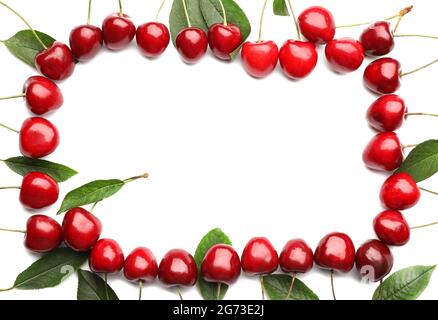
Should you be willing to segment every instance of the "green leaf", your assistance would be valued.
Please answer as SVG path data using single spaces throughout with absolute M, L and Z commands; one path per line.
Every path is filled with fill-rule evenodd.
M 40 289 L 57 286 L 68 277 L 74 273 L 78 268 L 84 264 L 88 256 L 86 253 L 79 253 L 67 248 L 60 248 L 47 254 L 46 254 L 17 276 L 13 288 L 25 290 Z
M 169 26 L 172 39 L 175 46 L 176 38 L 180 31 L 188 26 L 187 19 L 185 14 L 182 0 L 174 0 L 171 10 L 169 18 Z M 203 29 L 207 34 L 208 28 L 205 22 L 200 9 L 199 0 L 185 0 L 187 5 L 188 12 L 191 24 L 193 27 L 197 27 Z
M 396 172 L 404 172 L 409 174 L 416 182 L 420 182 L 425 180 L 429 178 L 438 172 L 438 140 L 430 140 L 424 142 L 420 144 L 411 151 L 400 167 Z
M 230 245 L 232 244 L 230 240 L 226 234 L 220 229 L 216 228 L 207 233 L 202 239 L 199 244 L 197 248 L 194 257 L 199 271 L 206 252 L 214 245 L 219 244 L 226 244 Z M 199 276 L 197 284 L 198 289 L 205 300 L 217 300 L 217 295 L 218 283 L 213 283 L 207 282 L 203 280 L 200 271 Z M 228 289 L 228 286 L 224 284 L 221 284 L 220 293 L 219 297 L 222 301 Z
M 274 0 L 273 5 L 273 11 L 275 15 L 280 16 L 288 16 L 290 15 L 288 9 L 286 2 L 286 0 Z
M 268 296 L 271 300 L 291 300 L 319 300 L 318 296 L 301 281 L 296 278 L 293 285 L 292 292 L 289 294 L 291 284 L 293 279 L 291 276 L 282 274 L 275 274 L 263 277 L 265 290 Z
M 33 33 L 29 30 L 21 30 L 12 37 L 8 39 L 4 42 L 5 45 L 12 54 L 16 57 L 32 67 L 35 67 L 35 56 L 44 49 L 40 43 L 35 37 Z M 55 39 L 48 35 L 42 32 L 36 31 L 37 34 L 45 45 L 48 47 L 52 45 L 55 41 Z
M 78 279 L 77 300 L 120 300 L 114 291 L 101 277 L 94 273 L 87 271 L 79 269 L 78 272 Z
M 23 176 L 30 172 L 41 172 L 49 175 L 58 182 L 63 182 L 76 175 L 78 172 L 68 167 L 61 164 L 55 163 L 48 161 L 39 159 L 35 159 L 24 157 L 15 157 L 4 160 L 4 163 L 13 171 L 18 174 Z
M 101 201 L 115 194 L 125 185 L 124 181 L 116 179 L 110 180 L 97 180 L 86 184 L 76 189 L 69 192 L 65 197 L 59 210 L 57 214 L 67 211 L 73 208 L 80 207 L 89 204 L 93 204 Z
M 372 300 L 416 300 L 422 293 L 428 285 L 433 272 L 437 266 L 413 266 L 394 273 L 385 280 L 375 291 Z

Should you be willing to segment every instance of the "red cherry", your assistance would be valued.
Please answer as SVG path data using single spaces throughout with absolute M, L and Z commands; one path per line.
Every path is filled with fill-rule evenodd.
M 124 275 L 128 280 L 133 281 L 142 281 L 148 283 L 152 282 L 157 276 L 158 272 L 158 267 L 156 259 L 152 252 L 148 249 L 144 247 L 140 247 L 133 250 L 128 256 L 125 261 L 124 268 Z
M 166 49 L 170 41 L 170 36 L 168 28 L 164 24 L 156 22 L 150 22 L 141 25 L 137 28 L 136 35 L 136 40 L 137 44 L 140 49 L 141 53 L 145 56 L 149 58 L 155 58 L 161 55 Z
M 208 43 L 207 37 L 205 33 L 201 28 L 191 27 L 182 29 L 177 36 L 176 41 L 176 47 L 184 62 L 189 64 L 193 64 L 199 61 L 205 54 L 207 49 Z
M 72 53 L 76 60 L 83 62 L 87 62 L 96 56 L 102 47 L 103 43 L 103 33 L 101 29 L 95 26 L 91 25 L 82 25 L 77 27 L 76 27 L 71 31 L 69 40 Z
M 245 247 L 242 256 L 242 268 L 244 272 L 250 275 L 255 275 L 268 274 L 272 273 L 277 270 L 279 265 L 278 256 L 277 252 L 269 240 L 263 237 L 257 237 L 250 240 Z
M 45 253 L 53 250 L 59 247 L 62 241 L 62 231 L 61 227 L 58 222 L 51 218 L 47 216 L 43 215 L 34 215 L 27 220 L 26 234 L 24 243 L 26 248 L 34 252 L 41 253 Z
M 300 239 L 293 239 L 286 243 L 280 255 L 279 262 L 282 270 L 286 273 L 307 273 L 312 269 L 313 265 L 313 251 L 307 244 L 304 240 Z
M 90 253 L 89 260 L 89 265 L 92 272 L 99 273 L 112 273 L 119 272 L 123 268 L 124 260 L 124 256 L 122 250 L 117 242 L 111 239 L 99 239 L 93 248 Z
M 212 25 L 209 29 L 208 36 L 208 40 L 210 48 L 215 56 L 220 59 L 225 60 L 231 60 L 230 54 L 236 50 L 242 43 L 242 36 L 241 31 L 239 27 L 233 24 L 228 24 L 226 25 L 217 23 Z
M 59 194 L 59 190 L 58 183 L 54 179 L 47 175 L 43 173 L 37 172 L 30 172 L 23 177 L 22 183 L 20 191 L 20 202 L 26 207 L 32 209 L 40 209 L 49 206 L 53 204 L 57 201 Z
M 341 233 L 331 233 L 324 237 L 319 243 L 314 255 L 315 263 L 322 268 L 344 272 L 349 272 L 353 268 L 355 261 L 355 248 L 352 241 L 348 235 Z
M 64 219 L 62 227 L 64 241 L 67 246 L 78 252 L 85 252 L 91 249 L 99 239 L 102 229 L 102 225 L 99 219 L 83 208 L 73 208 L 66 213 Z
M 403 216 L 399 211 L 389 210 L 382 212 L 375 217 L 373 224 L 375 232 L 379 239 L 389 245 L 400 246 L 405 245 L 409 241 L 410 237 L 410 229 L 409 225 Z
M 245 42 L 242 47 L 241 56 L 243 65 L 248 74 L 256 78 L 262 78 L 268 75 L 273 72 L 278 62 L 278 58 L 279 52 L 277 45 L 272 41 L 258 41 L 256 42 Z
M 416 205 L 420 198 L 421 194 L 419 189 L 416 183 L 410 175 L 406 173 L 396 173 L 387 179 L 384 183 L 381 189 L 380 194 L 380 198 L 382 202 L 388 209 L 397 210 L 404 210 L 412 207 Z
M 120 50 L 126 47 L 133 39 L 136 33 L 136 29 L 132 21 L 128 15 L 124 14 L 117 13 L 113 13 L 105 18 L 102 25 L 103 39 L 106 46 L 108 48 L 111 50 Z
M 389 274 L 392 269 L 393 265 L 393 256 L 389 248 L 385 244 L 378 240 L 369 240 L 361 245 L 358 249 L 356 253 L 356 267 L 362 277 L 366 278 L 370 281 L 376 282 L 382 280 L 385 276 Z
M 283 71 L 285 75 L 292 79 L 298 80 L 307 77 L 314 69 L 317 63 L 318 59 L 318 54 L 316 48 L 314 44 L 310 42 L 299 41 L 293 40 L 287 40 L 280 49 L 279 54 L 279 61 Z
M 360 42 L 361 42 L 367 56 L 382 56 L 387 54 L 391 52 L 395 46 L 394 37 L 389 23 L 385 21 L 380 21 L 371 25 L 366 29 L 363 32 L 360 37 Z
M 363 155 L 363 160 L 366 166 L 371 169 L 381 171 L 393 171 L 400 167 L 403 161 L 403 150 L 400 142 L 398 137 L 395 133 L 391 132 L 384 132 L 376 135 L 369 143 L 365 149 Z
M 377 99 L 369 108 L 367 112 L 367 120 L 369 125 L 375 129 L 382 132 L 389 132 L 394 131 L 398 129 L 402 126 L 407 110 L 404 100 L 400 97 L 396 95 L 392 94 L 390 95 L 385 95 Z
M 75 67 L 75 61 L 73 55 L 68 46 L 60 42 L 54 42 L 51 46 L 39 53 L 35 57 L 35 63 L 37 70 L 45 76 L 51 79 L 56 80 L 64 80 L 68 78 L 73 74 Z
M 158 277 L 162 283 L 168 286 L 191 286 L 195 285 L 197 278 L 198 273 L 196 263 L 192 255 L 184 250 L 180 249 L 175 249 L 168 252 L 164 257 L 161 262 L 159 266 Z
M 345 73 L 352 72 L 356 70 L 362 65 L 364 58 L 364 51 L 362 46 L 360 42 L 350 38 L 342 38 L 340 39 L 336 39 L 329 42 L 328 43 L 325 49 L 325 54 L 328 62 L 331 68 L 336 72 L 341 73 Z
M 37 117 L 33 117 L 24 121 L 19 134 L 20 146 L 21 153 L 26 157 L 37 158 L 42 158 L 54 152 L 59 144 L 59 134 L 57 128 L 49 121 L 43 118 Z
M 230 245 L 218 244 L 211 247 L 207 252 L 201 264 L 201 272 L 204 280 L 210 282 L 222 283 L 230 285 L 236 282 L 240 275 L 241 271 L 241 265 L 239 257 L 235 250 Z
M 34 76 L 29 78 L 28 78 L 23 87 L 23 92 L 25 95 L 25 100 L 28 108 L 32 112 L 38 115 L 42 115 L 49 112 L 57 109 L 61 107 L 63 103 L 63 96 L 59 87 L 52 81 L 47 78 L 40 76 Z
M 400 88 L 401 72 L 401 67 L 400 63 L 396 60 L 391 58 L 381 58 L 370 63 L 365 70 L 364 75 L 364 82 L 367 88 L 376 93 L 381 94 L 388 94 L 393 93 Z
M 330 11 L 322 7 L 318 6 L 314 6 L 307 9 L 300 14 L 298 18 L 298 22 L 300 30 L 304 37 L 310 41 L 317 44 L 323 44 L 327 43 L 333 39 L 336 31 L 334 18 Z

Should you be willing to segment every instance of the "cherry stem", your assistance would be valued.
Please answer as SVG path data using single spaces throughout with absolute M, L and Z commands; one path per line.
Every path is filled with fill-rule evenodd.
M 295 13 L 293 7 L 291 3 L 291 0 L 287 0 L 287 3 L 289 7 L 290 14 L 293 19 L 296 30 L 298 40 L 301 40 L 301 34 L 300 30 Z
M 13 290 L 15 288 L 13 287 L 9 287 L 11 288 L 4 289 L 0 289 L 0 292 L 4 292 Z
M 438 36 L 425 35 L 417 34 L 397 34 L 393 36 L 396 37 L 403 38 L 408 37 L 412 37 L 425 38 L 438 40 Z
M 190 28 L 192 27 L 188 11 L 186 2 L 185 0 L 181 0 L 182 2 L 185 14 L 188 26 Z
M 110 300 L 109 297 L 108 288 L 108 284 L 107 273 L 104 273 L 105 289 L 105 293 L 107 301 L 108 300 Z
M 145 174 L 137 176 L 136 176 L 123 180 L 124 183 L 128 183 L 139 179 L 145 179 L 149 177 L 149 175 L 150 174 L 146 173 Z
M 406 113 L 405 116 L 423 116 L 438 117 L 438 114 L 426 113 Z
M 293 275 L 290 286 L 288 292 L 287 296 L 286 296 L 285 300 L 289 300 L 289 299 L 291 296 L 293 291 L 293 287 L 296 279 L 296 275 L 298 274 L 294 273 L 293 274 Z
M 8 186 L 6 187 L 0 187 L 0 190 L 17 189 L 21 189 L 21 187 L 17 186 Z
M 12 229 L 0 228 L 0 231 L 5 232 L 20 233 L 26 234 L 26 231 L 22 230 Z
M 217 285 L 216 300 L 218 300 L 219 302 L 221 295 L 221 284 L 220 281 Z
M 92 213 L 99 202 L 95 202 L 91 207 L 90 209 L 90 213 Z
M 423 191 L 434 195 L 438 195 L 438 192 L 432 191 L 431 190 L 420 187 L 418 188 Z
M 19 131 L 8 126 L 0 123 L 0 127 L 6 128 L 7 129 L 16 133 L 19 133 Z
M 36 32 L 22 15 L 21 15 L 15 10 L 4 2 L 0 1 L 0 5 L 2 5 L 12 12 L 24 22 L 33 34 L 37 40 L 45 50 L 47 47 L 43 41 L 41 39 Z
M 178 286 L 177 285 L 176 290 L 181 301 L 183 301 L 184 300 L 182 294 L 180 286 Z
M 156 14 L 155 20 L 158 21 L 159 16 L 163 8 L 165 3 L 166 3 L 166 0 L 163 0 L 161 3 L 161 4 Z
M 380 300 L 382 292 L 383 279 L 380 280 L 378 295 L 377 298 L 377 300 Z
M 415 226 L 410 228 L 411 230 L 420 229 L 436 225 L 438 225 L 438 221 L 436 222 L 435 222 L 427 224 Z
M 138 300 L 141 301 L 142 299 L 143 285 L 143 281 L 141 280 L 137 283 L 139 283 L 139 296 Z
M 262 10 L 260 19 L 259 32 L 258 42 L 261 42 L 262 38 L 262 31 L 263 27 L 264 15 L 266 10 L 267 4 L 267 0 L 265 0 Z
M 334 283 L 334 270 L 331 270 L 330 275 L 331 286 L 333 298 L 333 300 L 337 300 L 335 292 Z
M 223 3 L 222 0 L 219 0 L 220 5 L 222 10 L 223 15 L 223 19 L 224 19 L 223 23 L 226 27 L 228 25 L 226 11 Z
M 262 294 L 262 300 L 265 300 L 265 293 L 264 280 L 263 275 L 260 275 L 261 292 Z
M 407 144 L 409 145 L 404 145 L 403 144 L 402 149 L 414 148 L 419 145 L 417 144 Z
M 91 12 L 92 4 L 92 0 L 89 0 L 88 9 L 87 24 L 90 25 L 91 21 Z
M 119 16 L 122 16 L 123 14 L 123 10 L 122 1 L 120 0 L 118 0 L 119 6 Z
M 409 75 L 417 72 L 427 68 L 427 67 L 431 66 L 436 63 L 438 62 L 438 59 L 435 60 L 425 65 L 411 71 L 405 72 L 406 73 L 401 73 L 401 75 L 399 76 L 403 77 L 407 75 Z
M 0 97 L 0 100 L 7 100 L 12 99 L 25 97 L 26 95 L 23 93 L 21 94 L 10 96 L 4 97 Z

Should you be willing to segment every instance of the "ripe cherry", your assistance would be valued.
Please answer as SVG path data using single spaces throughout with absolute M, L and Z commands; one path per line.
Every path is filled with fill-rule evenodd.
M 371 25 L 366 29 L 363 32 L 360 37 L 360 42 L 361 42 L 367 56 L 382 56 L 387 54 L 391 52 L 395 45 L 393 33 L 392 34 L 390 23 L 385 21 L 380 21 Z
M 149 58 L 155 58 L 161 55 L 166 49 L 170 41 L 170 36 L 168 28 L 164 24 L 157 22 L 150 22 L 141 25 L 137 28 L 136 35 L 136 40 L 137 44 L 140 49 L 141 53 L 145 56 Z
M 89 265 L 92 272 L 99 273 L 112 273 L 119 272 L 123 268 L 124 260 L 124 256 L 122 250 L 117 242 L 111 239 L 99 239 L 93 248 L 90 253 L 89 260 Z
M 352 241 L 348 235 L 341 233 L 330 233 L 321 240 L 318 245 L 314 255 L 315 263 L 322 268 L 332 270 L 337 270 L 343 272 L 349 272 L 353 268 L 355 261 L 355 248 Z
M 73 74 L 75 67 L 75 61 L 72 53 L 69 47 L 63 43 L 59 42 L 54 42 L 51 46 L 39 53 L 35 57 L 35 63 L 37 70 L 45 76 L 51 79 L 56 80 L 65 80 Z
M 312 269 L 313 265 L 313 251 L 307 244 L 304 240 L 300 239 L 294 239 L 287 242 L 282 251 L 280 255 L 279 261 L 282 271 L 286 273 L 304 273 L 308 272 Z
M 168 252 L 163 258 L 159 266 L 158 277 L 162 283 L 168 286 L 191 286 L 195 285 L 197 278 L 198 273 L 196 263 L 192 255 L 184 250 L 180 249 L 175 249 Z
M 58 222 L 51 218 L 47 216 L 43 215 L 34 215 L 27 220 L 27 224 L 25 238 L 24 243 L 26 248 L 34 252 L 45 253 L 53 250 L 59 247 L 62 241 L 62 231 L 61 227 Z
M 30 172 L 23 177 L 22 183 L 20 191 L 20 202 L 26 207 L 32 209 L 40 209 L 49 206 L 53 204 L 57 201 L 59 194 L 59 190 L 58 183 L 54 179 L 47 175 L 43 173 L 37 172 Z
M 218 23 L 213 25 L 209 28 L 208 37 L 208 41 L 210 48 L 215 56 L 220 59 L 225 60 L 231 60 L 230 54 L 234 52 L 242 43 L 242 36 L 241 31 L 239 27 L 233 24 L 222 24 Z
M 400 166 L 403 161 L 403 149 L 400 142 L 398 137 L 395 133 L 391 132 L 384 132 L 376 135 L 369 143 L 365 149 L 363 155 L 363 160 L 366 166 L 371 169 L 379 171 L 392 171 L 396 170 Z
M 124 266 L 124 274 L 125 278 L 131 281 L 142 281 L 146 283 L 150 283 L 157 277 L 158 271 L 158 267 L 156 259 L 152 252 L 148 249 L 144 247 L 140 247 L 133 250 L 128 256 L 125 261 Z
M 277 45 L 272 41 L 264 41 L 250 42 L 248 41 L 243 44 L 241 54 L 242 62 L 244 67 L 248 74 L 256 78 L 262 78 L 267 76 L 273 72 L 278 62 L 279 51 Z
M 334 38 L 336 30 L 335 23 L 333 16 L 330 11 L 322 7 L 318 6 L 314 6 L 307 9 L 300 14 L 298 18 L 298 22 L 300 30 L 304 37 L 310 41 L 317 44 L 324 44 L 330 42 Z
M 375 282 L 382 280 L 385 276 L 389 274 L 392 269 L 394 260 L 391 252 L 389 248 L 382 242 L 378 240 L 368 240 L 359 247 L 356 253 L 356 267 L 362 277 L 370 281 Z
M 369 125 L 373 128 L 379 131 L 384 132 L 389 132 L 394 131 L 398 129 L 402 126 L 404 120 L 407 112 L 405 101 L 400 97 L 391 93 L 390 95 L 385 95 L 377 99 L 369 108 L 367 112 L 367 120 Z
M 379 239 L 385 243 L 389 245 L 400 246 L 405 245 L 409 241 L 410 237 L 410 228 L 408 223 L 400 212 L 392 210 L 388 210 L 382 212 L 375 217 L 373 224 L 375 232 Z
M 387 179 L 384 183 L 381 189 L 380 194 L 380 198 L 382 202 L 388 209 L 397 210 L 404 210 L 412 207 L 416 205 L 419 200 L 421 195 L 420 190 L 416 183 L 410 175 L 406 173 L 396 173 Z
M 81 62 L 86 62 L 90 60 L 96 56 L 102 47 L 103 43 L 103 34 L 102 30 L 98 27 L 91 25 L 87 24 L 76 27 L 71 31 L 69 40 L 70 44 L 70 47 L 74 57 Z
M 278 256 L 277 252 L 269 240 L 263 237 L 257 237 L 250 240 L 245 247 L 242 256 L 242 267 L 243 271 L 249 275 L 254 275 L 269 274 L 277 270 L 279 265 Z
M 362 46 L 360 42 L 355 40 L 351 38 L 342 38 L 340 39 L 331 40 L 327 45 L 325 49 L 325 54 L 328 62 L 331 68 L 336 72 L 341 73 L 345 73 L 352 72 L 356 70 L 362 65 L 364 58 L 364 51 Z
M 21 152 L 24 156 L 34 158 L 42 158 L 54 152 L 59 144 L 59 134 L 57 128 L 49 121 L 40 117 L 33 117 L 24 121 L 24 122 L 19 133 L 20 147 Z
M 291 40 L 287 40 L 280 49 L 279 54 L 279 61 L 282 69 L 285 75 L 292 79 L 298 80 L 306 77 L 313 71 L 316 66 L 318 59 L 318 54 L 315 45 L 311 42 Z
M 103 39 L 105 44 L 107 48 L 114 51 L 123 49 L 132 41 L 136 33 L 136 29 L 133 22 L 128 15 L 121 13 L 113 13 L 105 18 L 102 25 Z
M 401 72 L 401 67 L 400 63 L 396 60 L 391 58 L 380 58 L 370 63 L 365 70 L 364 75 L 364 82 L 367 88 L 372 91 L 379 94 L 388 94 L 393 93 L 400 88 Z
M 99 239 L 102 229 L 102 225 L 99 219 L 83 208 L 73 208 L 66 213 L 63 222 L 62 228 L 64 241 L 67 246 L 78 252 L 85 252 L 91 249 Z
M 199 61 L 205 54 L 207 49 L 208 43 L 207 37 L 205 33 L 202 29 L 195 27 L 189 27 L 181 30 L 177 36 L 176 41 L 176 47 L 184 62 L 188 64 L 193 64 Z
M 209 282 L 223 283 L 229 285 L 235 283 L 239 277 L 241 272 L 241 265 L 239 257 L 235 250 L 231 246 L 223 244 L 218 244 L 211 247 L 207 252 L 201 264 L 201 271 L 203 279 Z
M 40 76 L 33 76 L 28 78 L 23 87 L 23 92 L 25 96 L 25 100 L 28 108 L 32 112 L 38 115 L 42 115 L 49 112 L 57 109 L 61 107 L 63 103 L 63 96 L 59 87 L 52 81 L 47 78 Z

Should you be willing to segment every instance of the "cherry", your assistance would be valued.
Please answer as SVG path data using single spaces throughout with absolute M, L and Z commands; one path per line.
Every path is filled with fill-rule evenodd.
M 335 72 L 342 73 L 346 73 L 354 71 L 358 69 L 362 65 L 364 58 L 364 51 L 361 43 L 353 39 L 349 38 L 343 38 L 339 39 L 331 40 L 327 45 L 325 49 L 325 54 L 328 62 L 330 66 Z
M 58 183 L 54 179 L 47 175 L 43 173 L 37 172 L 30 172 L 23 177 L 20 193 L 20 202 L 26 207 L 32 209 L 40 209 L 49 206 L 53 204 L 57 201 L 59 194 L 59 190 Z
M 136 41 L 139 48 L 143 55 L 149 58 L 155 58 L 161 55 L 166 49 L 170 41 L 170 36 L 168 28 L 164 24 L 156 22 L 150 22 L 141 25 L 137 28 L 136 35 Z
M 124 274 L 125 278 L 131 281 L 140 281 L 148 283 L 152 282 L 157 276 L 158 272 L 158 267 L 156 259 L 152 252 L 148 249 L 144 247 L 138 247 L 131 252 L 128 256 L 125 261 L 124 268 Z
M 353 243 L 349 236 L 343 233 L 330 233 L 319 242 L 314 255 L 315 263 L 322 268 L 344 272 L 349 272 L 353 268 L 355 261 L 355 248 Z
M 254 275 L 269 274 L 277 270 L 279 263 L 278 259 L 278 255 L 275 249 L 268 239 L 261 237 L 257 237 L 250 240 L 245 247 L 242 256 L 242 268 L 244 272 L 250 275 Z
M 159 266 L 158 277 L 162 283 L 168 286 L 191 286 L 195 285 L 197 278 L 198 273 L 196 263 L 192 255 L 184 250 L 180 249 L 175 249 L 168 252 L 163 258 Z
M 45 76 L 51 79 L 56 80 L 64 80 L 68 78 L 73 74 L 75 67 L 75 61 L 72 53 L 69 47 L 63 43 L 55 41 L 51 46 L 39 53 L 35 57 L 35 63 L 37 70 Z
M 64 241 L 67 246 L 78 252 L 85 252 L 91 249 L 99 239 L 102 229 L 102 225 L 99 219 L 83 208 L 73 208 L 66 213 L 64 219 L 62 227 Z
M 33 117 L 24 121 L 24 122 L 19 133 L 20 147 L 21 152 L 24 156 L 34 158 L 42 158 L 54 152 L 59 144 L 59 134 L 57 128 L 49 121 L 40 117 Z
M 360 37 L 360 42 L 361 42 L 367 56 L 382 56 L 387 54 L 391 52 L 395 45 L 393 33 L 392 34 L 390 23 L 385 21 L 380 21 L 371 25 L 366 29 L 363 32 Z
M 389 132 L 394 131 L 401 127 L 405 118 L 407 110 L 404 100 L 400 97 L 391 93 L 390 95 L 385 95 L 377 99 L 369 108 L 367 112 L 367 120 L 369 125 L 375 129 L 382 132 Z
M 310 41 L 317 44 L 324 44 L 330 42 L 334 38 L 336 30 L 335 26 L 335 22 L 333 16 L 330 11 L 322 7 L 318 6 L 314 6 L 307 9 L 300 14 L 298 18 L 298 22 L 300 30 L 304 37 Z
M 78 61 L 82 62 L 86 62 L 90 60 L 96 56 L 102 47 L 103 43 L 103 34 L 102 30 L 98 27 L 88 24 L 75 27 L 71 32 L 69 40 L 71 49 L 73 55 Z
M 385 243 L 389 245 L 400 246 L 405 245 L 409 241 L 410 237 L 410 229 L 409 225 L 403 216 L 399 211 L 388 210 L 382 212 L 375 217 L 373 224 L 375 232 L 379 239 Z
M 99 239 L 96 243 L 90 253 L 89 260 L 89 265 L 92 272 L 99 273 L 112 273 L 119 272 L 123 268 L 124 260 L 124 256 L 122 250 L 117 242 L 111 239 Z
M 280 49 L 279 54 L 279 61 L 282 69 L 285 75 L 292 79 L 298 80 L 306 77 L 313 71 L 316 66 L 318 59 L 318 54 L 315 45 L 311 42 L 291 40 L 287 40 Z
M 107 48 L 114 51 L 123 49 L 132 41 L 136 33 L 136 29 L 132 21 L 128 15 L 127 15 L 120 12 L 111 14 L 105 18 L 102 25 L 103 39 L 105 44 Z
M 391 132 L 384 132 L 376 135 L 369 143 L 365 149 L 363 155 L 363 160 L 366 166 L 371 169 L 381 171 L 393 171 L 399 167 L 403 161 L 403 149 L 401 145 L 398 137 L 395 133 Z
M 364 75 L 364 82 L 367 88 L 376 93 L 381 94 L 388 94 L 393 93 L 398 90 L 400 86 L 401 74 L 401 67 L 400 63 L 396 60 L 391 58 L 380 58 L 370 63 L 365 70 Z
M 63 103 L 63 96 L 59 87 L 52 81 L 47 78 L 40 76 L 33 76 L 28 78 L 24 85 L 23 90 L 25 97 L 26 104 L 30 111 L 38 115 L 42 115 L 49 112 L 57 109 L 61 107 Z
M 209 28 L 208 37 L 208 41 L 210 48 L 215 56 L 220 59 L 225 60 L 231 60 L 230 54 L 234 52 L 242 43 L 242 36 L 241 31 L 239 27 L 233 24 L 222 24 L 218 23 L 213 25 Z
M 389 274 L 393 266 L 393 256 L 389 248 L 385 244 L 378 240 L 368 240 L 359 247 L 356 253 L 356 267 L 362 277 L 365 277 L 369 280 L 375 282 L 382 280 L 385 276 Z
M 58 222 L 51 218 L 47 216 L 43 215 L 34 215 L 27 220 L 27 224 L 24 244 L 26 248 L 34 252 L 45 253 L 53 250 L 59 247 L 62 241 L 62 231 L 61 227 Z
M 208 43 L 207 37 L 205 33 L 202 29 L 195 27 L 189 27 L 181 30 L 177 36 L 176 41 L 176 47 L 184 62 L 188 64 L 193 64 L 199 61 L 205 54 L 207 49 Z
M 421 195 L 420 190 L 413 178 L 409 174 L 405 173 L 396 173 L 387 179 L 384 183 L 381 189 L 380 194 L 380 198 L 382 202 L 388 209 L 397 210 L 404 210 L 412 207 L 416 205 L 419 200 Z
M 236 282 L 240 275 L 241 271 L 241 265 L 239 257 L 235 250 L 231 246 L 223 244 L 218 244 L 211 247 L 207 252 L 201 264 L 201 272 L 204 280 L 210 282 L 222 283 L 230 285 Z
M 250 42 L 248 41 L 243 44 L 241 53 L 242 61 L 244 67 L 248 74 L 256 78 L 262 78 L 267 76 L 273 72 L 278 62 L 278 58 L 279 52 L 277 45 L 272 41 L 264 41 Z
M 282 251 L 280 255 L 279 261 L 282 271 L 286 273 L 307 273 L 312 269 L 313 265 L 313 251 L 307 244 L 304 240 L 300 239 L 294 239 L 287 242 Z

